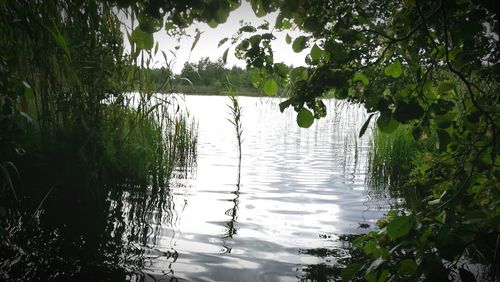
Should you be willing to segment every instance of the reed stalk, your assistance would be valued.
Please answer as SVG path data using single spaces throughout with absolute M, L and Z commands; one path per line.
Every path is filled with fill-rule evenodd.
M 230 100 L 230 104 L 228 104 L 230 111 L 231 119 L 227 119 L 234 127 L 235 131 L 235 135 L 237 140 L 238 152 L 238 171 L 237 184 L 239 187 L 241 175 L 242 148 L 243 138 L 242 140 L 243 129 L 242 131 L 241 115 L 242 109 L 237 99 L 236 94 L 232 85 L 228 82 L 227 84 L 228 96 Z

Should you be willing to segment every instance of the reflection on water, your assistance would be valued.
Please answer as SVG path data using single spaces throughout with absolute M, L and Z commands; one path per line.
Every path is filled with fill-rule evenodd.
M 141 250 L 141 264 L 133 270 L 135 280 L 164 278 L 193 281 L 275 281 L 320 280 L 338 278 L 339 270 L 351 257 L 346 241 L 340 240 L 339 235 L 364 233 L 359 224 L 371 224 L 380 217 L 385 203 L 367 199 L 365 192 L 366 158 L 369 134 L 361 139 L 355 138 L 366 116 L 362 109 L 333 101 L 327 102 L 330 113 L 326 118 L 315 122 L 311 129 L 299 129 L 295 122 L 295 113 L 291 110 L 281 114 L 278 109 L 279 99 L 244 97 L 239 98 L 243 111 L 243 149 L 241 173 L 241 184 L 237 186 L 238 170 L 237 142 L 227 109 L 228 97 L 185 96 L 186 107 L 198 122 L 199 130 L 198 137 L 197 166 L 187 173 L 179 171 L 161 197 L 134 196 L 130 191 L 114 197 L 113 210 L 122 212 L 122 220 L 116 221 L 114 227 L 121 239 L 139 245 Z
M 199 130 L 196 166 L 180 167 L 173 171 L 173 177 L 167 186 L 147 186 L 119 185 L 110 189 L 105 206 L 76 208 L 70 205 L 47 210 L 40 214 L 45 230 L 29 230 L 29 252 L 10 250 L 11 254 L 1 254 L 12 259 L 1 263 L 0 268 L 17 268 L 22 277 L 34 277 L 33 270 L 40 279 L 99 281 L 103 280 L 164 281 L 256 281 L 339 280 L 339 270 L 356 256 L 349 249 L 350 234 L 358 234 L 367 231 L 360 228 L 360 224 L 373 226 L 374 221 L 380 217 L 387 203 L 368 198 L 365 189 L 365 177 L 369 132 L 360 140 L 357 135 L 366 115 L 362 109 L 333 101 L 326 101 L 329 111 L 328 117 L 315 122 L 310 129 L 297 128 L 294 110 L 279 112 L 279 99 L 244 97 L 238 98 L 243 110 L 242 122 L 243 132 L 241 178 L 238 186 L 238 150 L 233 125 L 228 122 L 228 98 L 215 96 L 186 96 L 185 106 L 198 123 Z M 31 261 L 32 265 L 20 265 L 25 261 Z M 47 228 L 53 220 L 55 228 Z

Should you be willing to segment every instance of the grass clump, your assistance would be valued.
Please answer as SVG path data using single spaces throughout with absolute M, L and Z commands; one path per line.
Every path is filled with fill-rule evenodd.
M 404 126 L 399 126 L 395 131 L 389 134 L 383 133 L 376 129 L 373 132 L 368 155 L 368 172 L 367 183 L 371 190 L 369 192 L 376 196 L 380 196 L 384 195 L 388 192 L 391 197 L 396 198 L 404 197 L 409 203 L 415 199 L 415 190 L 408 184 L 413 164 L 414 159 L 418 152 L 419 146 L 413 137 L 409 128 Z

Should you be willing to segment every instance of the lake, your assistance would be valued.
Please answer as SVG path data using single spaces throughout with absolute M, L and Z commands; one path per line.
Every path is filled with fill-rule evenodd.
M 115 199 L 111 207 L 120 210 L 124 215 L 120 225 L 124 230 L 121 236 L 138 250 L 127 255 L 124 263 L 130 271 L 128 278 L 133 280 L 200 281 L 289 281 L 338 279 L 338 272 L 350 259 L 348 235 L 367 232 L 387 209 L 387 200 L 370 197 L 365 183 L 367 154 L 370 130 L 361 138 L 356 137 L 367 116 L 362 107 L 332 100 L 325 100 L 328 110 L 328 116 L 315 122 L 308 130 L 297 127 L 293 108 L 279 113 L 279 98 L 238 97 L 242 110 L 243 143 L 242 148 L 241 181 L 238 186 L 238 153 L 235 129 L 227 119 L 231 119 L 228 106 L 230 98 L 222 96 L 186 96 L 181 99 L 181 106 L 198 124 L 198 140 L 196 164 L 186 170 L 181 168 L 176 171 L 160 205 L 152 205 L 145 201 L 139 203 L 157 207 L 148 210 L 149 216 L 136 216 L 142 212 L 139 204 L 130 204 L 131 195 L 122 195 L 123 204 Z M 147 225 L 142 236 L 130 236 L 140 223 Z

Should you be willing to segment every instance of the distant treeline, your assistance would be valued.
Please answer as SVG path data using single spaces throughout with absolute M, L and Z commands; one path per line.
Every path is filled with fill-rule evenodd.
M 180 74 L 173 74 L 169 69 L 164 67 L 155 69 L 141 70 L 141 72 L 137 72 L 136 77 L 143 75 L 147 76 L 148 80 L 152 82 L 152 86 L 159 92 L 177 92 L 190 94 L 224 95 L 227 91 L 228 82 L 235 91 L 237 95 L 248 95 L 257 96 L 261 95 L 261 91 L 252 84 L 252 77 L 257 75 L 256 70 L 246 70 L 236 66 L 229 68 L 225 67 L 222 60 L 213 62 L 208 58 L 202 58 L 196 63 L 190 63 L 186 62 Z

